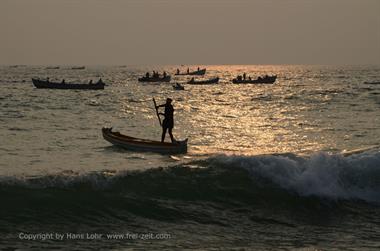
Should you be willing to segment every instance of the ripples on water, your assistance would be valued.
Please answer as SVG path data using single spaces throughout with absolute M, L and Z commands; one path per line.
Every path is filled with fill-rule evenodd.
M 363 83 L 379 80 L 380 68 L 368 67 L 278 66 L 207 66 L 207 77 L 220 76 L 221 82 L 217 85 L 194 86 L 186 85 L 186 91 L 174 91 L 170 84 L 142 84 L 135 80 L 149 70 L 174 72 L 177 66 L 155 67 L 89 67 L 85 70 L 72 70 L 68 67 L 54 70 L 31 66 L 14 68 L 2 67 L 0 81 L 2 86 L 1 109 L 1 154 L 7 156 L 1 160 L 2 172 L 11 173 L 47 172 L 61 170 L 97 170 L 105 168 L 117 169 L 151 167 L 171 162 L 166 157 L 153 154 L 145 154 L 147 160 L 126 161 L 126 156 L 132 154 L 121 150 L 116 150 L 101 138 L 100 127 L 109 124 L 124 133 L 144 138 L 159 139 L 160 129 L 153 110 L 152 96 L 164 103 L 165 97 L 173 97 L 175 110 L 175 134 L 177 138 L 190 137 L 189 155 L 221 153 L 254 154 L 289 152 L 307 154 L 318 151 L 338 151 L 376 145 L 380 134 L 379 119 L 379 102 L 380 85 L 371 85 Z M 48 77 L 52 80 L 85 81 L 101 77 L 109 84 L 104 91 L 42 90 L 34 88 L 31 83 L 31 77 Z M 267 74 L 278 74 L 276 85 L 236 85 L 229 83 L 232 77 L 246 72 L 254 77 Z M 183 82 L 187 80 L 186 76 L 173 76 L 174 81 Z
M 276 66 L 207 66 L 207 77 L 218 76 L 222 79 L 218 85 L 196 86 L 185 85 L 186 91 L 173 91 L 171 84 L 141 84 L 135 79 L 150 70 L 174 72 L 177 66 L 153 67 L 89 67 L 85 70 L 74 71 L 69 67 L 49 71 L 43 67 L 29 66 L 13 68 L 0 67 L 0 196 L 4 205 L 0 210 L 0 238 L 8 249 L 43 247 L 61 249 L 117 248 L 134 247 L 146 248 L 147 242 L 106 240 L 93 241 L 35 242 L 20 242 L 15 233 L 19 231 L 33 232 L 102 232 L 168 232 L 174 235 L 172 240 L 148 242 L 153 249 L 211 248 L 228 250 L 240 248 L 273 249 L 325 248 L 374 250 L 379 247 L 379 233 L 378 209 L 380 186 L 379 181 L 380 85 L 374 84 L 380 80 L 380 67 Z M 112 146 L 101 137 L 101 126 L 111 126 L 125 134 L 159 140 L 161 131 L 153 108 L 152 96 L 162 103 L 168 97 L 173 97 L 175 110 L 175 137 L 181 138 L 189 137 L 189 153 L 180 162 L 158 154 L 129 152 Z M 32 77 L 48 77 L 52 80 L 78 81 L 102 78 L 108 84 L 103 91 L 46 90 L 35 89 L 30 81 Z M 255 77 L 267 74 L 278 74 L 275 85 L 233 85 L 229 80 L 244 71 Z M 173 77 L 174 81 L 185 82 L 187 77 Z M 346 154 L 327 154 L 322 152 L 341 153 Z

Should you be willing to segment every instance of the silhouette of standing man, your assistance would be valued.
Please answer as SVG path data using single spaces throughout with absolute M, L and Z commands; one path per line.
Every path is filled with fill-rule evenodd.
M 164 119 L 162 125 L 163 130 L 161 140 L 161 142 L 165 142 L 164 141 L 167 129 L 168 130 L 171 140 L 172 143 L 175 143 L 176 141 L 173 136 L 172 134 L 172 130 L 174 126 L 174 117 L 173 119 L 174 109 L 172 105 L 171 106 L 172 100 L 173 99 L 167 98 L 166 103 L 162 105 L 158 105 L 156 108 L 156 109 L 160 107 L 165 107 L 165 109 L 164 113 L 159 113 L 159 115 L 164 115 L 165 118 Z

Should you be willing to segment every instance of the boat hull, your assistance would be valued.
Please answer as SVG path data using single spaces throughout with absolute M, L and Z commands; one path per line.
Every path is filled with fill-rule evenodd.
M 204 80 L 193 81 L 191 80 L 186 83 L 188 84 L 197 85 L 201 85 L 216 84 L 219 82 L 219 78 L 212 78 L 214 79 Z
M 176 90 L 185 90 L 184 86 L 180 85 L 180 86 L 173 85 L 173 89 Z
M 195 71 L 187 73 L 188 72 L 184 73 L 177 73 L 174 75 L 205 75 L 206 71 L 206 68 L 202 69 L 198 71 Z
M 141 82 L 170 82 L 171 78 L 171 76 L 165 76 L 167 77 L 157 78 L 150 78 L 144 77 L 138 78 L 138 81 Z
M 71 89 L 90 90 L 99 90 L 104 89 L 105 84 L 104 83 L 86 84 L 80 84 L 64 83 L 50 82 L 42 80 L 36 79 L 32 79 L 33 84 L 36 88 L 53 89 Z
M 163 154 L 172 154 L 187 153 L 187 145 L 188 139 L 183 140 L 176 143 L 162 143 L 162 142 L 143 139 L 136 138 L 120 134 L 119 132 L 113 132 L 111 128 L 102 128 L 102 134 L 104 139 L 112 144 L 123 148 L 129 150 L 133 151 L 146 152 L 153 152 Z
M 245 79 L 238 80 L 240 79 L 234 79 L 231 81 L 235 84 L 272 84 L 276 81 L 277 77 L 278 76 L 273 76 L 269 77 L 260 79 L 251 80 L 247 79 L 243 80 Z

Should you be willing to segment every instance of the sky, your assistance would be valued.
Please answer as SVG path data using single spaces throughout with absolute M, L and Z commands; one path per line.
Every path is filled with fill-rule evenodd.
M 380 65 L 380 0 L 181 0 L 0 0 L 0 64 L 5 65 L 21 64 L 40 65 L 120 65 L 215 64 L 312 64 L 335 65 L 364 65 L 371 64 Z

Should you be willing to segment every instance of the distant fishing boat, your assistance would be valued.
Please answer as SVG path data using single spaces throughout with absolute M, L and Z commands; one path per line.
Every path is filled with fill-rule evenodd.
M 206 68 L 202 69 L 200 69 L 195 71 L 189 72 L 180 73 L 179 69 L 177 69 L 177 73 L 176 71 L 175 75 L 204 75 L 206 72 Z
M 173 89 L 176 90 L 185 90 L 184 86 L 179 83 L 176 83 L 172 85 Z
M 97 90 L 104 89 L 105 84 L 101 79 L 96 83 L 92 83 L 92 81 L 91 81 L 87 84 L 66 83 L 65 83 L 64 79 L 62 82 L 51 82 L 48 80 L 43 80 L 31 78 L 33 83 L 36 88 L 55 89 L 71 89 L 92 90 Z
M 182 141 L 178 141 L 175 143 L 169 143 L 163 142 L 144 139 L 136 138 L 124 135 L 118 132 L 113 132 L 111 128 L 102 128 L 102 134 L 104 139 L 109 142 L 117 146 L 119 146 L 129 150 L 135 151 L 150 152 L 154 152 L 164 154 L 170 154 L 187 153 L 187 146 L 188 138 Z
M 248 78 L 245 79 L 240 76 L 237 76 L 239 77 L 233 79 L 232 82 L 235 84 L 272 84 L 276 81 L 277 77 L 277 75 L 273 75 L 275 76 L 269 76 L 259 77 L 256 79 L 252 79 Z
M 70 69 L 77 70 L 81 70 L 85 69 L 85 66 L 75 66 L 77 67 L 73 67 Z
M 186 82 L 189 84 L 196 85 L 202 85 L 213 84 L 217 84 L 219 81 L 219 77 L 215 77 L 217 78 L 213 78 L 204 80 L 195 80 L 193 77 L 190 81 Z
M 60 67 L 58 66 L 51 66 L 49 67 L 44 68 L 46 69 L 60 69 Z
M 145 77 L 147 76 L 139 78 L 138 77 L 138 81 L 141 82 L 170 82 L 171 78 L 171 77 L 169 74 L 168 76 L 162 77 Z
M 370 84 L 375 85 L 380 84 L 380 81 L 376 81 L 370 82 L 366 81 L 366 82 L 363 83 L 366 84 Z

